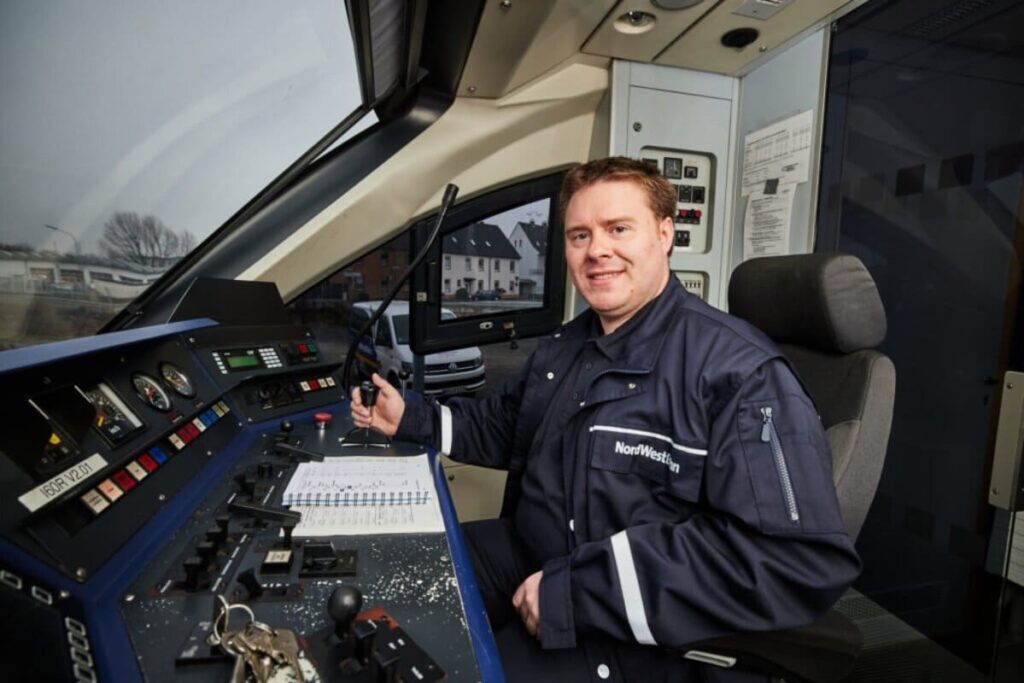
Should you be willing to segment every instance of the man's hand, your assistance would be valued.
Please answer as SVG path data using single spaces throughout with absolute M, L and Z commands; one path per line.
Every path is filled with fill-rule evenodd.
M 355 425 L 362 428 L 371 427 L 389 437 L 394 436 L 404 413 L 405 402 L 398 390 L 374 372 L 371 379 L 378 389 L 378 394 L 374 407 L 371 409 L 363 405 L 358 385 L 352 389 L 351 406 L 351 415 Z
M 517 589 L 512 599 L 513 605 L 518 612 L 528 632 L 539 639 L 540 635 L 540 608 L 539 587 L 543 575 L 543 571 L 538 571 L 525 579 Z

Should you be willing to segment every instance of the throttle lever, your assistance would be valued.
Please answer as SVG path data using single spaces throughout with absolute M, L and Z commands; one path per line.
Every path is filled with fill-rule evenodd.
M 379 391 L 376 385 L 371 381 L 362 381 L 359 388 L 361 401 L 368 408 L 374 407 Z

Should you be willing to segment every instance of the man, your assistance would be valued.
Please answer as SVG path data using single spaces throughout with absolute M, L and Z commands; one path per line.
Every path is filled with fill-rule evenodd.
M 574 284 L 590 308 L 538 346 L 517 382 L 498 396 L 436 405 L 411 394 L 407 402 L 377 375 L 373 379 L 382 391 L 372 415 L 353 392 L 352 413 L 356 425 L 373 427 L 389 435 L 427 441 L 462 462 L 507 469 L 515 506 L 509 517 L 463 526 L 509 680 L 705 680 L 708 671 L 664 649 L 737 632 L 788 628 L 809 623 L 830 607 L 857 575 L 860 563 L 843 528 L 831 476 L 831 455 L 814 407 L 778 349 L 761 332 L 689 295 L 671 274 L 667 260 L 673 243 L 676 197 L 673 187 L 651 165 L 623 157 L 585 163 L 568 172 L 561 193 L 567 262 Z

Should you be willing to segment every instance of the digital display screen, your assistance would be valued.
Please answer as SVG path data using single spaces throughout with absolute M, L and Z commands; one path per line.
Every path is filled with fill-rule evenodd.
M 443 269 L 439 271 L 442 306 L 439 324 L 444 325 L 459 319 L 507 314 L 526 309 L 541 309 L 544 305 L 545 270 L 549 240 L 563 238 L 549 227 L 552 203 L 550 196 L 501 211 L 447 233 L 441 240 Z
M 260 367 L 262 364 L 259 358 L 253 355 L 240 355 L 238 356 L 226 356 L 225 359 L 229 368 L 234 369 L 241 369 L 255 367 Z

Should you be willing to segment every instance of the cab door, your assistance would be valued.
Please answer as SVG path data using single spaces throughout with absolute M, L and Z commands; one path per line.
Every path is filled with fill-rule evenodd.
M 866 646 L 855 680 L 1024 680 L 1024 560 L 1024 534 L 1014 528 L 1015 515 L 989 505 L 993 448 L 1007 370 L 1024 370 L 1021 304 L 1021 259 L 1024 242 L 1024 150 L 1020 123 L 1024 118 L 1024 7 L 1018 2 L 978 3 L 943 13 L 957 3 L 903 0 L 870 3 L 836 23 L 832 36 L 816 249 L 857 254 L 877 282 L 888 317 L 888 337 L 880 349 L 892 358 L 898 373 L 894 420 L 885 467 L 875 500 L 857 544 L 865 566 L 847 609 L 858 617 Z

